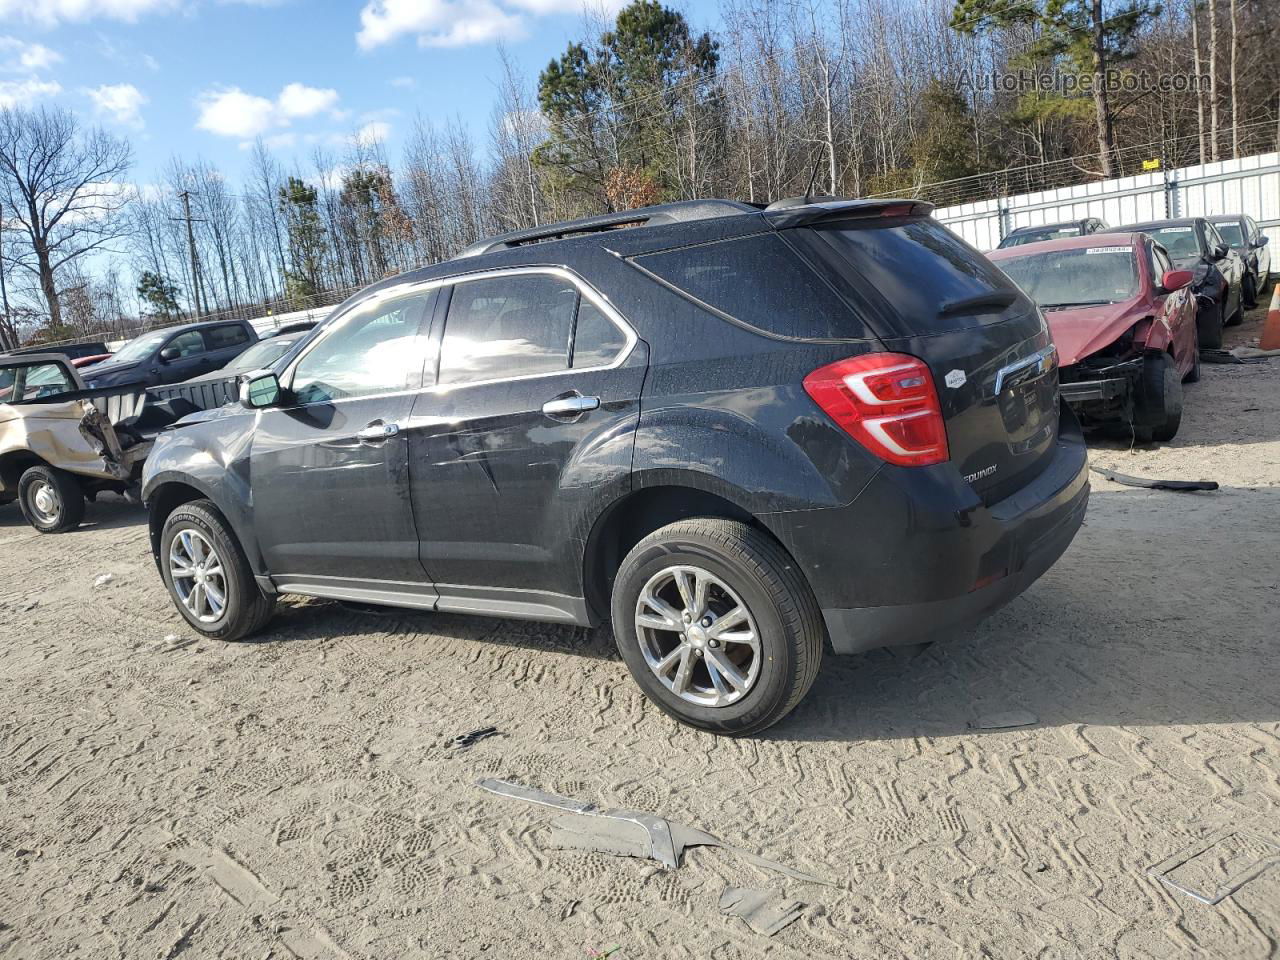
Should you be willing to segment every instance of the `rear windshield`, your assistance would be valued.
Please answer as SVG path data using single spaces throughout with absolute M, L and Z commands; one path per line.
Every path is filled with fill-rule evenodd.
M 1164 246 L 1170 257 L 1175 260 L 1191 258 L 1200 256 L 1200 249 L 1198 240 L 1192 226 L 1186 225 L 1151 229 L 1146 231 L 1160 244 Z
M 1045 309 L 1089 305 L 1097 305 L 1127 300 L 1136 295 L 1138 288 L 1137 264 L 1132 246 L 1118 245 L 1088 248 L 1050 251 L 1001 260 L 998 264 L 1027 294 Z
M 1080 236 L 1081 232 L 1080 225 L 1071 225 L 1021 233 L 1021 232 L 1009 235 L 999 244 L 1001 248 L 1016 246 L 1049 240 Z
M 813 228 L 852 264 L 853 272 L 882 296 L 897 314 L 909 320 L 912 331 L 919 336 L 974 326 L 1001 310 L 1001 299 L 1008 307 L 1017 296 L 1017 289 L 998 268 L 940 223 L 930 218 L 904 221 L 845 221 Z
M 1229 222 L 1219 222 L 1214 224 L 1221 236 L 1231 246 L 1237 249 L 1242 248 L 1245 244 L 1243 232 L 1239 221 L 1233 221 Z
M 741 323 L 780 337 L 804 339 L 858 339 L 866 336 L 865 329 L 853 316 L 849 307 L 797 253 L 776 233 L 767 233 L 636 257 L 634 262 L 691 297 Z

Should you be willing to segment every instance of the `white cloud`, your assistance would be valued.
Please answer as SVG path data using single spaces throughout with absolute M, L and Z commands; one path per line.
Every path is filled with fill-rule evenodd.
M 404 76 L 398 76 L 390 80 L 390 84 L 394 87 L 405 89 L 413 89 L 416 85 L 416 78 L 406 75 Z
M 105 85 L 83 91 L 93 102 L 98 113 L 109 115 L 117 124 L 139 128 L 143 126 L 140 110 L 148 101 L 148 97 L 132 84 L 123 84 Z
M 81 22 L 93 19 L 108 19 L 132 22 L 147 14 L 171 12 L 182 7 L 182 0 L 0 0 L 0 20 L 22 20 L 44 26 L 53 26 L 61 22 Z
M 358 46 L 364 50 L 372 49 L 406 34 L 416 35 L 420 46 L 452 47 L 523 37 L 525 31 L 522 18 L 490 0 L 371 0 L 360 13 L 361 28 L 356 37 Z
M 282 115 L 289 118 L 307 117 L 326 110 L 332 111 L 340 97 L 335 89 L 323 89 L 311 87 L 295 82 L 285 86 L 277 99 L 277 105 Z
M 373 121 L 365 124 L 356 131 L 354 139 L 357 144 L 370 146 L 375 144 L 384 142 L 390 137 L 391 125 L 384 121 Z
M 34 73 L 44 70 L 62 60 L 61 54 L 39 43 L 28 42 L 9 36 L 0 36 L 0 71 L 12 73 Z
M 39 80 L 35 78 L 27 78 L 22 80 L 8 81 L 0 81 L 0 109 L 27 107 L 37 100 L 57 95 L 63 88 L 56 82 Z
M 325 111 L 336 119 L 346 114 L 336 107 L 339 97 L 337 90 L 310 87 L 297 82 L 286 85 L 274 100 L 248 93 L 237 87 L 213 88 L 199 95 L 196 102 L 199 112 L 196 127 L 219 135 L 249 139 L 273 130 L 288 127 L 292 120 L 310 117 Z

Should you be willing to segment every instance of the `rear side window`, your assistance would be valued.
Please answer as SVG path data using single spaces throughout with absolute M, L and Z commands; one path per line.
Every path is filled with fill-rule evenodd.
M 241 325 L 228 325 L 208 329 L 205 333 L 206 338 L 209 344 L 209 349 L 215 350 L 239 345 L 247 342 L 249 338 L 246 330 Z
M 625 337 L 622 331 L 604 315 L 602 311 L 587 299 L 580 299 L 570 367 L 577 369 L 604 366 L 612 362 L 625 345 Z
M 811 267 L 777 233 L 767 233 L 636 257 L 634 263 L 691 297 L 748 326 L 782 337 L 808 339 L 829 339 L 850 337 L 850 309 Z
M 1017 292 L 1010 280 L 993 264 L 941 224 L 931 219 L 876 221 L 845 221 L 814 228 L 850 263 L 853 273 L 874 289 L 901 316 L 909 320 L 912 329 L 918 336 L 977 325 L 984 311 L 965 306 L 1000 293 Z

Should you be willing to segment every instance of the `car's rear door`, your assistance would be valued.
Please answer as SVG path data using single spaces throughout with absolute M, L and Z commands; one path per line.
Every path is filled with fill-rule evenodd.
M 289 365 L 282 378 L 288 396 L 282 407 L 263 410 L 252 438 L 249 478 L 257 538 L 276 584 L 293 592 L 428 603 L 435 597 L 420 563 L 408 485 L 407 418 L 421 381 L 426 345 L 422 325 L 434 292 L 411 289 L 355 304 Z
M 241 323 L 229 323 L 206 328 L 204 334 L 209 353 L 209 370 L 219 370 L 246 349 L 252 340 L 248 329 Z
M 633 439 L 648 352 L 617 313 L 579 278 L 557 268 L 510 270 L 457 282 L 437 310 L 437 378 L 415 402 L 410 425 L 410 482 L 422 562 L 439 592 L 438 609 L 507 612 L 533 618 L 572 621 L 583 618 L 581 555 L 595 504 L 608 495 L 612 484 L 629 482 Z

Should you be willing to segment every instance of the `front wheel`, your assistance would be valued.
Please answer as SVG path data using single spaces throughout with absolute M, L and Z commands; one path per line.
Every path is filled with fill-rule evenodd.
M 758 732 L 779 721 L 799 703 L 817 677 L 825 633 L 820 609 L 805 579 L 780 545 L 768 535 L 741 522 L 714 518 L 699 518 L 672 523 L 647 536 L 628 553 L 616 576 L 612 598 L 612 618 L 617 647 L 638 685 L 659 708 L 682 723 L 719 734 L 740 735 Z
M 163 578 L 177 609 L 191 626 L 205 636 L 226 641 L 238 640 L 261 629 L 271 617 L 276 599 L 262 592 L 253 576 L 247 560 L 226 520 L 210 501 L 199 500 L 181 505 L 165 520 L 160 539 L 160 559 Z
M 1172 358 L 1166 354 L 1156 353 L 1145 358 L 1142 372 L 1139 401 L 1136 412 L 1135 434 L 1139 440 L 1164 442 L 1174 439 L 1180 426 L 1183 403 L 1182 383 Z
M 61 533 L 76 529 L 83 520 L 85 512 L 85 498 L 79 482 L 74 475 L 50 466 L 39 465 L 31 467 L 23 473 L 19 481 L 19 504 L 24 517 L 33 528 L 42 533 Z

